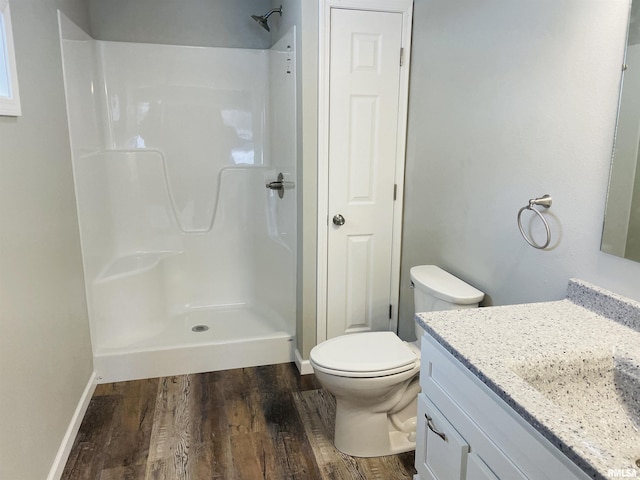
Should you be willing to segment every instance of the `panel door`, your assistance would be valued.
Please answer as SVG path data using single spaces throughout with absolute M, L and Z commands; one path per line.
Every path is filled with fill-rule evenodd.
M 391 279 L 394 185 L 398 129 L 402 14 L 396 13 L 339 9 L 331 9 L 329 123 L 329 179 L 328 232 L 327 338 L 359 331 L 389 330 Z

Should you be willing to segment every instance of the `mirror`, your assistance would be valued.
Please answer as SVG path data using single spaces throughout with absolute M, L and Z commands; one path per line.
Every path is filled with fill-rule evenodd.
M 603 252 L 640 262 L 640 56 L 640 1 L 632 3 L 628 33 L 627 46 L 620 101 L 614 146 L 601 248 Z

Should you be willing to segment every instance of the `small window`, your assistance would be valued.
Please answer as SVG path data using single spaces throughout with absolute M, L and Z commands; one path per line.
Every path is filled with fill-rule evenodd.
M 0 0 L 0 115 L 11 116 L 17 116 L 21 115 L 16 66 L 13 39 L 9 4 L 8 0 Z

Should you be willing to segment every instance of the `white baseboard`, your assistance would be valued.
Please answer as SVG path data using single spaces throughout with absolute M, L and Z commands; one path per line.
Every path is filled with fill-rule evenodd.
M 91 375 L 74 413 L 71 420 L 49 473 L 46 480 L 60 480 L 79 429 L 93 394 L 97 385 L 97 378 L 95 370 Z
M 301 375 L 313 374 L 314 372 L 309 360 L 303 360 L 298 350 L 296 348 L 295 353 L 295 363 Z

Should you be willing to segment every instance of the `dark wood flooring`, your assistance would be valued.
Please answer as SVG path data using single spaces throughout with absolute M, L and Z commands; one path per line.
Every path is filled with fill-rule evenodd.
M 399 455 L 366 459 L 347 456 L 336 450 L 332 444 L 335 403 L 333 397 L 321 388 L 313 375 L 300 376 L 294 364 L 275 365 L 99 385 L 91 401 L 62 476 L 63 480 L 190 480 L 219 479 L 223 480 L 296 479 L 377 479 L 390 480 L 411 479 L 415 473 L 413 452 Z

